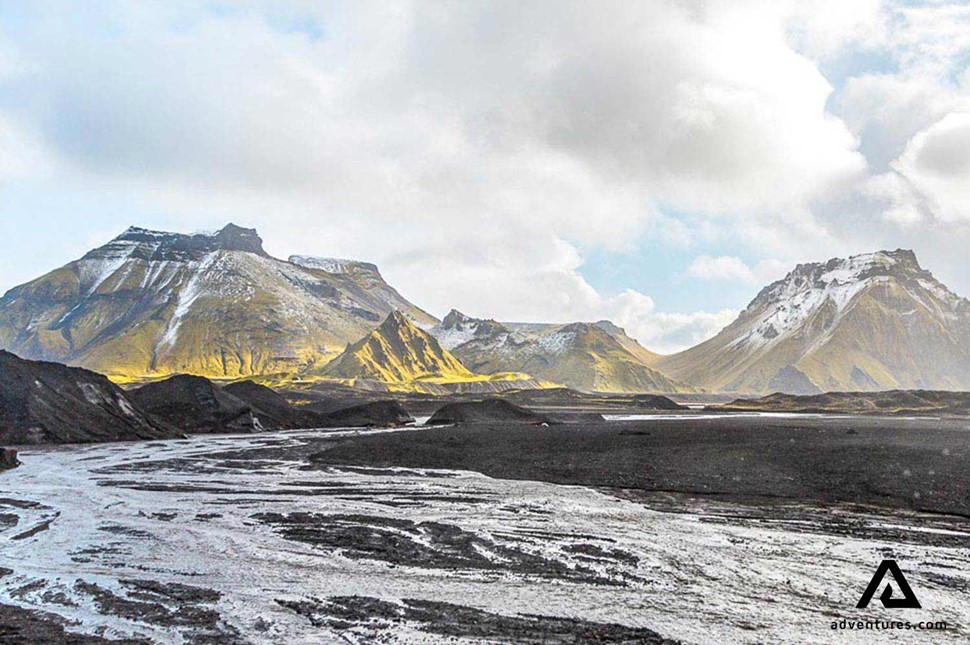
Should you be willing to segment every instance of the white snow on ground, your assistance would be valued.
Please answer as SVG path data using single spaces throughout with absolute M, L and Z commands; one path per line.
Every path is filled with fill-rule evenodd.
M 832 620 L 863 617 L 900 620 L 946 620 L 953 627 L 947 632 L 901 632 L 907 643 L 965 642 L 970 635 L 970 613 L 964 589 L 970 582 L 970 552 L 965 549 L 923 546 L 793 531 L 770 523 L 746 524 L 736 519 L 659 512 L 582 487 L 492 479 L 468 472 L 302 471 L 300 462 L 269 461 L 263 469 L 231 467 L 214 454 L 220 451 L 274 443 L 297 444 L 315 433 L 304 431 L 250 436 L 197 437 L 178 441 L 24 450 L 22 467 L 0 474 L 0 498 L 38 502 L 35 508 L 4 507 L 19 519 L 16 527 L 0 524 L 0 565 L 15 572 L 0 579 L 0 602 L 44 609 L 80 623 L 78 629 L 113 636 L 142 636 L 161 643 L 182 642 L 181 632 L 101 613 L 75 585 L 78 580 L 93 582 L 123 596 L 128 593 L 119 580 L 147 578 L 216 589 L 224 595 L 214 606 L 228 622 L 254 643 L 338 642 L 347 635 L 314 626 L 274 600 L 356 594 L 386 599 L 417 598 L 457 603 L 501 614 L 543 614 L 651 628 L 668 637 L 698 643 L 803 642 L 886 642 L 886 632 L 832 632 Z M 503 571 L 428 569 L 349 557 L 286 539 L 251 516 L 259 512 L 349 514 L 445 523 L 493 540 L 513 540 L 516 547 L 574 567 L 580 561 L 562 547 L 579 541 L 634 554 L 639 562 L 618 562 L 603 568 L 603 574 L 630 580 L 624 587 L 565 581 Z M 853 607 L 887 550 L 898 560 L 925 609 L 887 611 L 876 603 L 863 612 Z M 384 635 L 392 642 L 438 639 L 398 630 Z M 886 518 L 856 514 L 859 527 L 889 523 Z M 167 491 L 133 490 L 125 482 L 177 487 Z M 10 539 L 48 520 L 50 527 L 22 540 Z M 159 464 L 148 473 L 123 469 L 152 462 Z M 330 489 L 349 493 L 306 495 L 303 491 Z M 421 497 L 419 504 L 397 505 L 389 501 Z

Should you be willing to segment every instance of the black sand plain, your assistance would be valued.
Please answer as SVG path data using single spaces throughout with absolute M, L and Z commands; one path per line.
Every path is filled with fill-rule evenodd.
M 847 503 L 970 517 L 970 419 L 807 416 L 754 416 L 725 414 L 709 418 L 690 417 L 541 426 L 479 424 L 357 436 L 321 443 L 308 458 L 313 467 L 348 466 L 470 470 L 494 477 L 653 493 L 681 493 L 764 506 L 774 502 Z

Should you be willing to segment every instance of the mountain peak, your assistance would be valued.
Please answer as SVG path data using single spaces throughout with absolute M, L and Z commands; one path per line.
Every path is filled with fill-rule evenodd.
M 825 262 L 798 264 L 781 282 L 802 276 L 812 276 L 815 281 L 829 282 L 836 281 L 844 284 L 849 282 L 863 280 L 876 276 L 909 274 L 914 275 L 928 273 L 923 270 L 912 250 L 898 249 L 894 251 L 885 250 L 850 256 L 846 258 L 833 258 Z
M 450 350 L 471 340 L 486 341 L 493 341 L 510 336 L 510 331 L 503 324 L 491 319 L 479 319 L 464 314 L 456 309 L 452 309 L 439 325 L 432 332 L 443 347 Z
M 389 313 L 378 329 L 385 330 L 396 330 L 402 327 L 408 328 L 413 326 L 416 330 L 416 326 L 403 314 L 398 310 L 395 309 Z
M 627 336 L 626 331 L 611 321 L 606 319 L 594 322 L 594 325 L 602 329 L 613 336 Z
M 250 229 L 241 227 L 231 223 L 229 223 L 215 234 L 212 238 L 215 248 L 220 250 L 249 252 L 261 255 L 266 255 L 262 245 L 263 241 L 258 234 L 255 228 Z
M 428 377 L 462 379 L 472 377 L 472 373 L 449 352 L 441 347 L 435 338 L 419 328 L 399 310 L 393 310 L 379 327 L 354 344 L 348 345 L 344 352 L 323 368 L 324 375 L 338 378 L 375 380 L 390 383 L 404 383 Z
M 147 260 L 169 260 L 182 261 L 200 259 L 203 255 L 216 251 L 233 251 L 253 253 L 261 256 L 268 257 L 262 246 L 262 240 L 255 229 L 247 229 L 231 223 L 214 233 L 204 233 L 186 234 L 153 230 L 135 226 L 130 227 L 107 244 L 88 253 L 84 259 L 116 259 L 127 258 Z
M 847 258 L 833 258 L 825 262 L 799 264 L 783 278 L 765 287 L 749 305 L 746 312 L 758 310 L 771 303 L 778 303 L 788 308 L 787 304 L 797 300 L 807 300 L 795 308 L 804 316 L 817 305 L 830 300 L 840 311 L 857 294 L 869 284 L 893 279 L 921 285 L 939 292 L 948 298 L 956 298 L 937 282 L 929 271 L 922 269 L 913 250 L 899 249 L 894 251 L 879 251 L 851 256 Z
M 456 309 L 452 308 L 442 321 L 441 328 L 446 329 L 460 329 L 465 323 L 474 322 L 474 319 Z

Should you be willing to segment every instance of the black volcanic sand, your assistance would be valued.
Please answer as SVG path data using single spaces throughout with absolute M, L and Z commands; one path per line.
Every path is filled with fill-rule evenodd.
M 53 615 L 43 612 L 26 610 L 20 607 L 0 604 L 0 644 L 22 645 L 32 643 L 38 644 L 45 643 L 64 645 L 101 645 L 105 644 L 148 645 L 148 640 L 112 640 L 97 636 L 79 634 L 65 630 L 64 621 Z
M 758 506 L 789 501 L 825 503 L 844 502 L 970 517 L 970 421 L 863 417 L 845 418 L 820 417 L 794 418 L 727 416 L 710 419 L 691 418 L 537 427 L 486 424 L 356 436 L 316 445 L 324 449 L 310 456 L 311 467 L 354 466 L 471 470 L 493 477 L 622 489 L 627 497 L 636 492 L 678 492 L 739 502 L 753 502 Z
M 448 638 L 479 639 L 502 642 L 562 644 L 597 643 L 639 643 L 647 645 L 675 644 L 672 640 L 665 639 L 652 630 L 563 618 L 540 616 L 509 617 L 449 603 L 406 598 L 401 605 L 375 598 L 358 596 L 346 596 L 310 601 L 276 601 L 280 604 L 307 618 L 314 626 L 325 626 L 337 630 L 355 628 L 365 625 L 374 633 L 393 629 L 395 625 L 416 624 L 421 631 Z

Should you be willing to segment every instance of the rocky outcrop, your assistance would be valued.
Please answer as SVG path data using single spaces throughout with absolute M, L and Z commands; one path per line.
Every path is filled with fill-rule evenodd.
M 536 413 L 502 399 L 487 399 L 482 401 L 449 403 L 441 407 L 426 421 L 425 425 L 506 424 L 529 425 L 555 424 L 559 422 L 550 417 Z
M 632 400 L 635 407 L 639 409 L 660 410 L 668 411 L 687 410 L 688 408 L 679 404 L 667 397 L 660 395 L 635 395 Z
M 320 415 L 293 405 L 273 389 L 251 381 L 240 381 L 223 386 L 223 391 L 249 404 L 258 420 L 261 427 L 265 429 L 290 429 L 314 427 L 315 421 Z
M 6 351 L 0 351 L 0 442 L 14 445 L 25 444 L 78 443 L 166 438 L 181 435 L 176 429 L 152 416 L 127 394 L 100 374 L 55 363 L 24 360 Z
M 177 375 L 162 381 L 145 385 L 133 391 L 130 395 L 143 409 L 185 432 L 194 433 L 230 433 L 255 432 L 263 429 L 251 405 L 220 388 L 204 377 L 188 375 Z
M 396 427 L 413 423 L 414 419 L 399 402 L 391 400 L 384 400 L 360 404 L 337 410 L 319 416 L 314 427 Z
M 21 463 L 18 459 L 18 453 L 15 449 L 9 448 L 0 448 L 0 471 L 7 470 L 17 466 Z

